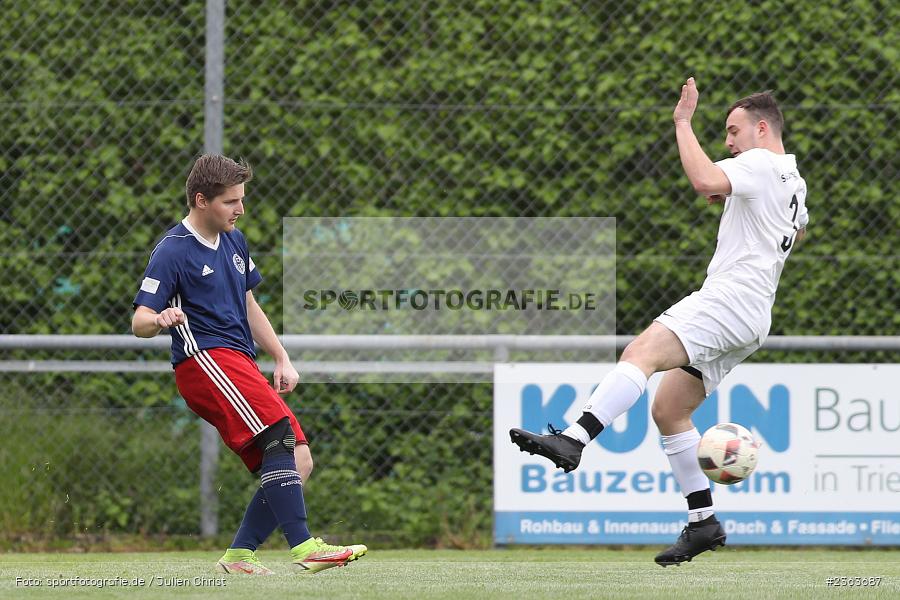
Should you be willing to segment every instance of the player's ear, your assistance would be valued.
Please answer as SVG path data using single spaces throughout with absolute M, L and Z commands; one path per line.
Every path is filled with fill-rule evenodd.
M 197 192 L 195 196 L 195 205 L 199 208 L 205 208 L 209 203 L 206 197 L 201 192 Z

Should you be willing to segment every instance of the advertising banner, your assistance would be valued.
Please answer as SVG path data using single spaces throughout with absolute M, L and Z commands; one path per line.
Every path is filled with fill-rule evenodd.
M 757 468 L 748 480 L 729 486 L 712 484 L 715 509 L 731 544 L 780 544 L 899 545 L 900 537 L 900 365 L 750 364 L 737 367 L 694 413 L 694 422 L 701 433 L 717 423 L 736 422 L 751 430 L 762 443 Z M 494 401 L 494 495 L 496 543 L 652 544 L 673 542 L 686 522 L 686 504 L 672 474 L 649 410 L 662 374 L 653 376 L 639 401 L 585 448 L 579 469 L 567 474 L 542 457 L 525 454 L 510 442 L 508 431 L 514 427 L 547 433 L 548 422 L 561 430 L 578 419 L 588 396 L 614 364 L 518 364 L 498 364 L 495 370 Z

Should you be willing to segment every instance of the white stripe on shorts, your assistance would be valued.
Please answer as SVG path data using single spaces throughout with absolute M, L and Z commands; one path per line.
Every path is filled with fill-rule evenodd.
M 195 359 L 204 371 L 228 400 L 250 429 L 254 436 L 266 428 L 241 393 L 208 353 L 204 350 L 195 355 Z

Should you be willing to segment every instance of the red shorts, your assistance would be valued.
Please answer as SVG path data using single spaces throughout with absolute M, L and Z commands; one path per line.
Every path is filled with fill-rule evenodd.
M 175 366 L 175 378 L 178 389 L 190 409 L 217 429 L 226 445 L 240 457 L 251 472 L 257 471 L 261 466 L 262 452 L 253 442 L 254 437 L 271 425 L 286 417 L 290 420 L 298 445 L 308 443 L 295 416 L 249 356 L 241 352 L 226 348 L 216 348 L 202 351 Z

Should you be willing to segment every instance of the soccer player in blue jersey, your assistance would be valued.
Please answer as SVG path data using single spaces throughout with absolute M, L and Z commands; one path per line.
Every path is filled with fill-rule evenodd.
M 248 505 L 241 526 L 216 568 L 226 573 L 273 574 L 259 560 L 254 552 L 279 525 L 288 543 L 293 562 L 305 572 L 316 572 L 353 561 L 367 552 L 366 545 L 332 546 L 310 535 L 302 488 L 312 469 L 312 456 L 299 422 L 280 396 L 293 390 L 300 377 L 251 290 L 263 280 L 250 255 L 244 235 L 234 226 L 244 212 L 245 184 L 253 178 L 250 166 L 219 155 L 203 155 L 196 160 L 185 184 L 189 214 L 181 223 L 170 229 L 153 250 L 135 301 L 132 329 L 136 337 L 151 337 L 168 328 L 172 336 L 171 355 L 177 387 L 190 409 L 216 427 L 226 445 L 241 457 L 249 471 L 260 474 L 261 485 Z M 277 361 L 271 387 L 254 361 L 254 340 Z

